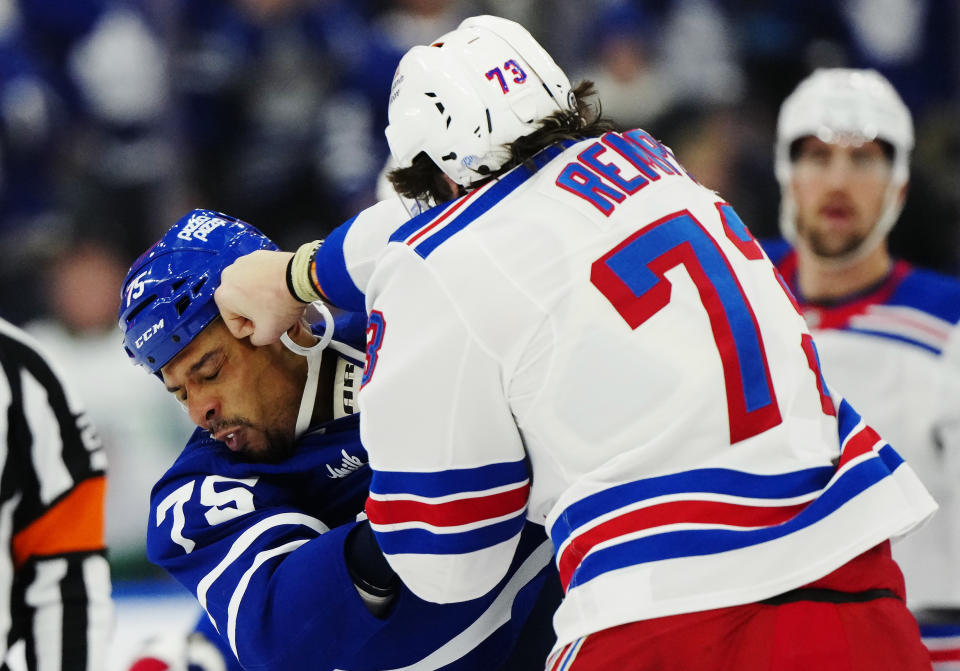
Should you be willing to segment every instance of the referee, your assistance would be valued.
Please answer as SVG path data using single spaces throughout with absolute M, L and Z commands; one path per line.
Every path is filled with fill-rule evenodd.
M 81 671 L 105 669 L 112 623 L 109 570 L 104 543 L 105 457 L 97 434 L 77 401 L 64 386 L 49 360 L 24 332 L 0 318 L 0 554 L 0 671 L 7 671 L 11 646 L 21 642 L 28 671 Z

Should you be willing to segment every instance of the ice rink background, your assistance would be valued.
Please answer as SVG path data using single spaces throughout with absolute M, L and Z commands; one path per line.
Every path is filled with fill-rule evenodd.
M 117 583 L 113 585 L 114 610 L 114 629 L 105 671 L 126 671 L 145 642 L 152 637 L 162 633 L 189 632 L 196 622 L 200 612 L 200 608 L 194 597 L 176 583 L 155 581 Z M 22 642 L 11 648 L 6 662 L 11 671 L 26 671 L 23 653 Z
M 179 631 L 186 633 L 192 629 L 200 613 L 200 608 L 194 596 L 177 584 L 170 582 L 131 582 L 115 584 L 113 593 L 115 606 L 114 621 L 114 632 L 106 671 L 125 671 L 141 646 L 149 638 L 158 634 Z

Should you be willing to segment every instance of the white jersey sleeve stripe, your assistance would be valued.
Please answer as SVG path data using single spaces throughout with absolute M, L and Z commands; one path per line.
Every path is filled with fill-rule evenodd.
M 391 671 L 430 671 L 447 667 L 465 656 L 467 652 L 476 648 L 491 634 L 510 619 L 510 605 L 520 590 L 537 576 L 540 571 L 553 559 L 553 549 L 550 541 L 544 541 L 523 562 L 484 613 L 479 616 L 472 624 L 427 657 L 413 664 Z
M 512 462 L 503 462 L 439 473 L 376 471 L 371 484 L 371 495 L 367 502 L 366 512 L 385 554 L 446 554 L 484 549 L 498 544 L 518 534 L 523 522 L 530 486 L 526 462 L 520 460 Z
M 434 533 L 428 528 L 413 528 L 379 527 L 372 525 L 377 534 L 377 540 L 383 552 L 388 555 L 417 554 L 447 555 L 481 550 L 494 547 L 505 541 L 518 536 L 522 530 L 525 518 L 522 510 L 511 517 L 507 517 L 502 521 L 482 526 L 463 527 L 467 530 L 444 533 Z
M 939 340 L 946 341 L 950 336 L 952 330 L 955 325 L 951 322 L 919 309 L 907 306 L 870 305 L 867 310 L 867 314 L 878 319 L 886 320 L 894 324 L 900 324 L 906 327 L 922 331 Z
M 227 611 L 228 617 L 227 624 L 228 640 L 234 655 L 238 657 L 236 641 L 237 616 L 242 599 L 253 575 L 262 564 L 273 557 L 284 554 L 288 554 L 308 541 L 308 539 L 299 539 L 257 554 L 251 565 L 243 575 L 232 594 Z
M 432 496 L 409 493 L 399 493 L 383 494 L 374 492 L 370 494 L 370 499 L 379 502 L 406 501 L 431 504 L 435 506 L 439 504 L 460 501 L 465 501 L 482 497 L 490 497 L 501 494 L 510 493 L 516 494 L 529 484 L 528 479 L 520 482 L 489 488 L 481 491 L 455 492 L 445 495 Z
M 281 513 L 262 520 L 247 530 L 237 538 L 226 555 L 215 568 L 211 571 L 197 584 L 197 597 L 200 604 L 209 614 L 207 607 L 207 593 L 213 584 L 253 543 L 260 535 L 275 527 L 285 525 L 303 525 L 319 533 L 324 533 L 330 529 L 317 519 L 301 513 Z
M 906 306 L 871 305 L 861 314 L 852 315 L 841 330 L 895 340 L 916 346 L 938 354 L 947 346 L 952 330 L 952 323 L 918 309 Z

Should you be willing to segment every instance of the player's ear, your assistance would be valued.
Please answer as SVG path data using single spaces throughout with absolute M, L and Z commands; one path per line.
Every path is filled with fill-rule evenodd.
M 310 347 L 317 341 L 305 319 L 301 318 L 290 327 L 287 332 L 293 342 L 304 347 Z
M 902 205 L 905 201 L 909 188 L 909 180 L 903 184 L 898 194 L 898 204 Z

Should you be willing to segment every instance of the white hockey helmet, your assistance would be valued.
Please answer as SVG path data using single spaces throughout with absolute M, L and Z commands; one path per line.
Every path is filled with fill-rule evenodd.
M 873 69 L 829 68 L 817 70 L 799 84 L 783 103 L 779 113 L 775 151 L 775 172 L 781 188 L 780 230 L 783 236 L 793 244 L 796 238 L 796 209 L 790 185 L 792 177 L 791 146 L 802 137 L 814 136 L 828 143 L 857 143 L 881 140 L 893 147 L 891 178 L 884 197 L 884 206 L 877 223 L 858 248 L 836 261 L 840 263 L 847 263 L 861 257 L 875 248 L 889 232 L 899 216 L 903 204 L 898 195 L 909 178 L 909 158 L 914 145 L 914 132 L 912 118 L 909 110 L 888 80 Z
M 430 46 L 414 46 L 400 61 L 392 83 L 388 111 L 389 123 L 385 132 L 392 156 L 400 168 L 409 167 L 416 156 L 424 152 L 457 184 L 467 186 L 504 165 L 510 156 L 503 146 L 535 130 L 542 119 L 557 111 L 574 108 L 575 103 L 568 78 L 538 42 L 518 23 L 495 16 L 476 16 L 464 20 L 457 29 L 440 37 Z

